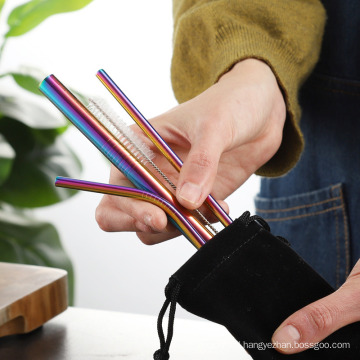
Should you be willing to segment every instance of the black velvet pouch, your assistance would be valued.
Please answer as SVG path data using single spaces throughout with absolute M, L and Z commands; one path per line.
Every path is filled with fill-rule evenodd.
M 158 327 L 161 349 L 154 353 L 154 359 L 167 359 L 172 335 L 172 325 L 177 301 L 186 310 L 205 319 L 224 325 L 240 344 L 243 344 L 254 360 L 301 359 L 311 360 L 360 359 L 360 322 L 349 325 L 337 331 L 313 348 L 294 355 L 284 355 L 270 347 L 272 334 L 287 317 L 304 306 L 331 293 L 335 290 L 297 254 L 291 248 L 285 239 L 272 235 L 265 221 L 256 216 L 250 217 L 248 211 L 223 230 L 191 257 L 170 279 L 165 291 L 166 300 L 159 316 Z M 162 330 L 162 319 L 169 304 L 170 309 L 168 335 L 166 340 Z

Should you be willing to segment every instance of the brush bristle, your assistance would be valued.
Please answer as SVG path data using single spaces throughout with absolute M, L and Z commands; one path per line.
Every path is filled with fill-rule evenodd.
M 97 119 L 138 159 L 144 165 L 148 163 L 157 171 L 172 188 L 176 191 L 176 186 L 171 181 L 159 168 L 152 160 L 155 156 L 151 149 L 146 145 L 118 115 L 113 112 L 103 100 L 99 100 L 95 101 L 90 98 L 88 108 Z M 104 110 L 106 107 L 106 113 Z
M 116 113 L 102 100 L 97 100 L 89 99 L 88 109 L 121 143 L 142 163 L 144 164 L 154 158 L 154 153 Z

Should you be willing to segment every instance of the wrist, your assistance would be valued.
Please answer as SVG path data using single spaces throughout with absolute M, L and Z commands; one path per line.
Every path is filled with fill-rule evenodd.
M 286 117 L 286 107 L 284 98 L 276 78 L 270 66 L 264 61 L 253 58 L 249 58 L 240 61 L 233 66 L 228 72 L 221 76 L 217 84 L 224 89 L 230 89 L 227 93 L 229 98 L 228 102 L 233 108 L 233 113 L 239 113 L 240 108 L 247 108 L 249 112 L 250 117 L 247 122 L 252 129 L 254 137 L 267 136 L 272 137 L 276 136 L 280 145 L 284 125 Z M 245 113 L 238 118 L 238 127 L 239 132 L 244 133 L 244 117 Z

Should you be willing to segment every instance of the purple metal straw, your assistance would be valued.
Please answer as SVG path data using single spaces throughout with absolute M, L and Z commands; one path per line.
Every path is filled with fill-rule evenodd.
M 193 228 L 184 215 L 170 203 L 158 196 L 152 193 L 133 188 L 119 186 L 73 179 L 61 177 L 57 177 L 56 180 L 55 185 L 59 187 L 69 188 L 78 190 L 82 190 L 100 193 L 120 196 L 134 198 L 151 203 L 159 207 L 167 213 L 176 223 L 182 231 L 183 233 L 191 242 L 196 248 L 200 248 L 203 245 L 198 240 Z
M 97 72 L 97 76 L 99 79 L 115 98 L 123 107 L 154 144 L 158 149 L 168 160 L 179 173 L 183 163 L 177 155 L 168 145 L 140 112 L 121 90 L 105 71 L 102 69 Z M 205 203 L 225 227 L 232 223 L 232 220 L 222 207 L 217 202 L 210 194 L 206 199 Z

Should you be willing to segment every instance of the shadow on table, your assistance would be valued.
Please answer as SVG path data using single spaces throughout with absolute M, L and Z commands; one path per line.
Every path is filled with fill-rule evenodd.
M 62 354 L 66 353 L 65 344 L 66 332 L 66 326 L 59 324 L 48 324 L 26 334 L 6 336 L 7 337 L 0 338 L 0 359 L 13 360 L 33 360 L 52 359 L 52 360 L 61 359 L 55 355 L 57 354 Z

